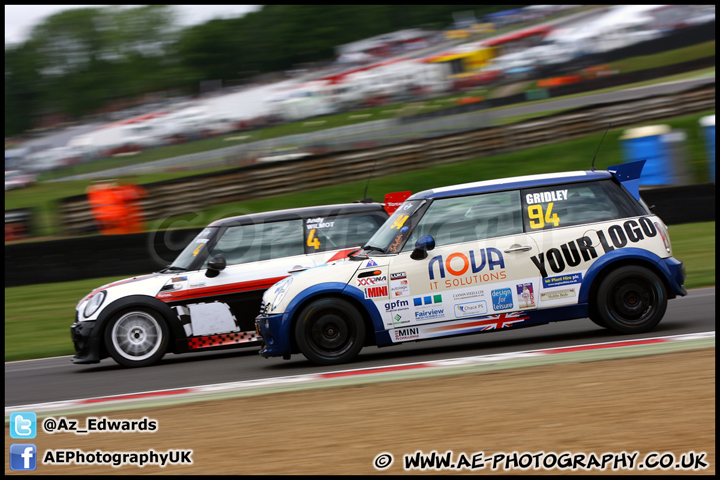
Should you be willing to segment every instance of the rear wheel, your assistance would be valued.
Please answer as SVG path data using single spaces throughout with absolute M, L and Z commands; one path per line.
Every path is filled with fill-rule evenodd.
M 647 268 L 636 266 L 625 266 L 612 271 L 603 280 L 598 289 L 593 322 L 621 333 L 642 333 L 652 330 L 660 321 L 663 317 L 667 306 L 667 295 L 665 286 L 659 277 Z
M 162 358 L 166 350 L 168 342 L 168 328 L 163 318 L 158 314 L 149 309 L 137 307 L 119 314 L 110 320 L 105 330 L 105 344 L 109 353 L 116 362 L 127 367 L 141 367 L 153 364 Z
M 355 358 L 362 348 L 365 334 L 365 327 L 361 316 L 357 309 L 345 300 L 328 298 L 315 301 L 306 307 L 301 313 L 295 326 L 294 332 L 298 347 L 305 357 L 312 362 L 321 365 L 334 365 L 348 362 Z

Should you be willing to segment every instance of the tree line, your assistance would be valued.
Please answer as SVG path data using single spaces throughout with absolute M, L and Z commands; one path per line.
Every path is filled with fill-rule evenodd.
M 33 28 L 26 42 L 5 46 L 5 136 L 15 135 L 33 128 L 40 116 L 54 114 L 71 121 L 101 111 L 109 106 L 157 92 L 170 91 L 186 94 L 196 93 L 201 82 L 220 80 L 226 84 L 241 83 L 262 74 L 292 69 L 299 65 L 334 59 L 337 46 L 366 38 L 407 28 L 423 28 L 441 30 L 453 24 L 453 13 L 473 11 L 479 21 L 485 14 L 515 7 L 504 5 L 269 5 L 238 18 L 216 19 L 190 27 L 179 28 L 175 7 L 166 5 L 150 5 L 133 8 L 114 6 L 67 10 L 50 16 Z

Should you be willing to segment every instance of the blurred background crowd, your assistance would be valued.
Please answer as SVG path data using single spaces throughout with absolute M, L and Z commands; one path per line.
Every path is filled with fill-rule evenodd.
M 137 164 L 137 158 L 169 158 L 158 170 L 210 168 L 224 145 L 247 144 L 244 156 L 234 164 L 278 161 L 367 146 L 352 135 L 389 128 L 389 121 L 448 106 L 478 108 L 494 105 L 490 101 L 520 94 L 524 100 L 542 100 L 561 87 L 593 83 L 597 87 L 644 67 L 641 63 L 617 64 L 625 57 L 651 56 L 682 46 L 702 44 L 681 58 L 664 57 L 670 65 L 695 60 L 697 67 L 711 66 L 714 83 L 714 5 L 626 5 L 604 6 L 562 5 L 420 5 L 416 6 L 290 5 L 260 6 L 243 16 L 219 18 L 190 26 L 179 25 L 177 7 L 156 5 L 73 8 L 51 15 L 33 27 L 25 40 L 5 45 L 5 159 L 6 193 L 50 180 L 111 178 L 120 174 L 108 167 Z M 259 130 L 290 125 L 285 140 L 261 141 Z M 363 120 L 380 118 L 376 107 L 401 106 L 364 130 L 356 125 Z M 194 146 L 153 157 L 141 157 L 145 153 L 185 144 Z M 406 139 L 429 134 L 417 128 L 402 133 Z M 323 135 L 320 131 L 335 125 L 346 128 Z M 342 113 L 345 124 L 333 124 L 329 119 Z M 96 185 L 84 189 L 88 196 L 97 193 Z M 220 137 L 225 144 L 201 142 Z M 95 176 L 77 174 L 99 169 Z M 106 167 L 84 168 L 92 163 Z M 132 168 L 122 174 L 137 175 Z

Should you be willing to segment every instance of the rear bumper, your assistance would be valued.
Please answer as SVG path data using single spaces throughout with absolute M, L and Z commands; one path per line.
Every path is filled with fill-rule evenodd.
M 663 260 L 670 273 L 668 280 L 671 288 L 670 296 L 672 298 L 678 295 L 683 296 L 687 295 L 687 291 L 684 285 L 686 275 L 685 264 L 673 257 L 670 257 Z

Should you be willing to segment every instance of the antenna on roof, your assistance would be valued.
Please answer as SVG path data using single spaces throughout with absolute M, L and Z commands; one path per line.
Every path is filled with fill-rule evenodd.
M 377 156 L 367 181 L 366 186 L 364 190 L 363 197 L 360 201 L 360 203 L 369 203 L 373 202 L 371 198 L 367 198 L 367 191 L 368 187 L 376 166 L 377 162 Z
M 591 167 L 591 171 L 595 171 L 594 163 L 598 152 L 610 127 L 613 123 L 609 123 L 607 128 L 604 134 L 592 160 Z

